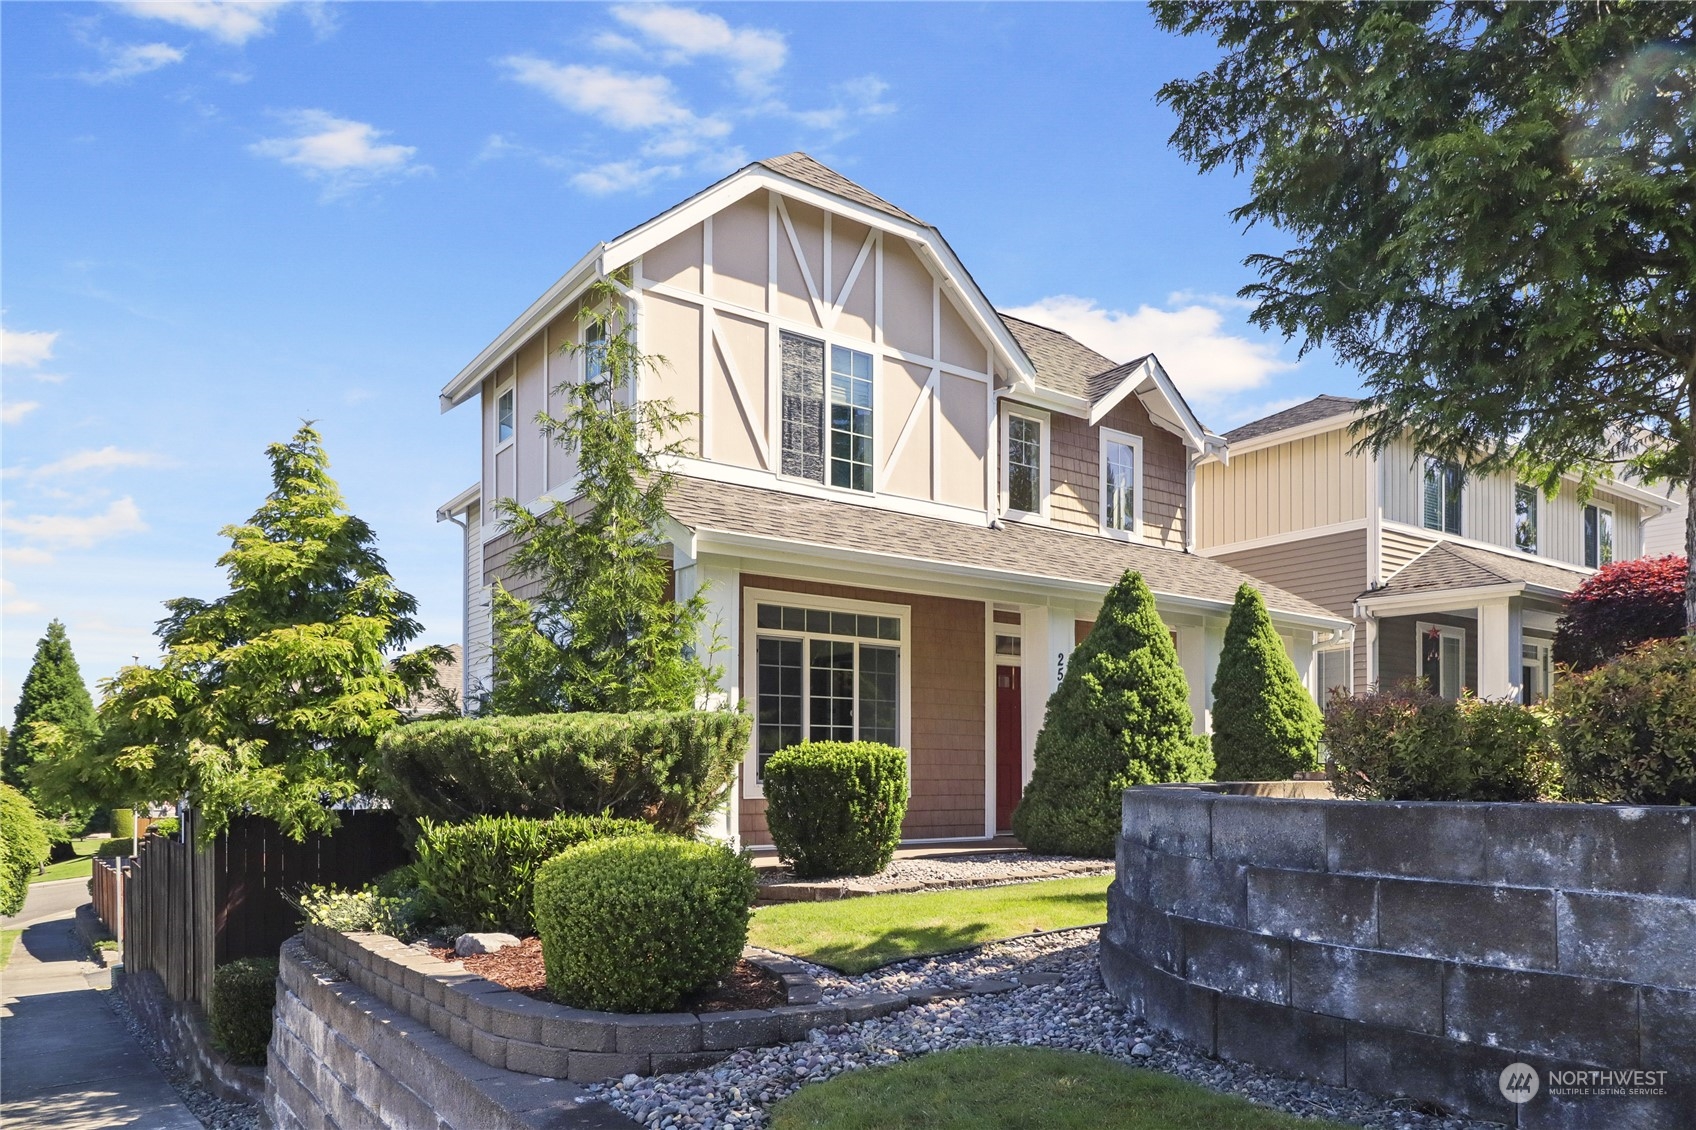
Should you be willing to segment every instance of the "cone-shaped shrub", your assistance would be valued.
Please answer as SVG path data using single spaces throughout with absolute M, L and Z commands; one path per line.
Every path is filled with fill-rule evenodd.
M 1213 763 L 1206 741 L 1193 734 L 1187 684 L 1168 630 L 1157 615 L 1152 594 L 1139 574 L 1127 572 L 1107 595 L 1090 635 L 1073 653 L 1059 687 L 1048 702 L 1044 725 L 1037 738 L 1032 779 L 1013 815 L 1014 832 L 1031 851 L 1105 858 L 1112 856 L 1121 821 L 1122 789 L 1134 785 L 1210 779 Z
M 1236 594 L 1213 687 L 1212 742 L 1217 780 L 1275 780 L 1318 769 L 1323 717 L 1318 705 L 1307 691 L 1274 628 L 1260 592 L 1244 583 Z

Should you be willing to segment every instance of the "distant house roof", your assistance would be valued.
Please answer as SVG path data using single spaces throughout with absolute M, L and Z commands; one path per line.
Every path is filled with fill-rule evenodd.
M 1226 433 L 1224 438 L 1230 443 L 1239 443 L 1266 435 L 1339 416 L 1350 415 L 1365 402 L 1359 399 L 1322 394 L 1308 401 L 1243 425 Z
M 1443 540 L 1429 548 L 1391 576 L 1384 585 L 1360 595 L 1362 600 L 1426 592 L 1489 587 L 1503 585 L 1528 586 L 1561 594 L 1569 593 L 1585 579 L 1587 571 L 1560 566 L 1532 556 L 1510 552 L 1496 552 Z
M 797 151 L 785 155 L 761 160 L 756 163 L 778 174 L 885 213 L 907 222 L 927 227 L 931 226 L 869 191 L 862 186 L 822 164 L 803 152 Z
M 1246 582 L 1259 589 L 1272 611 L 1343 626 L 1336 614 L 1304 599 L 1261 582 L 1219 561 L 1174 550 L 1011 521 L 999 528 L 681 475 L 666 499 L 671 517 L 695 533 L 712 532 L 758 538 L 782 546 L 812 547 L 846 554 L 866 554 L 952 567 L 963 572 L 996 573 L 1109 587 L 1128 570 L 1138 571 L 1157 594 L 1229 606 L 1239 586 Z

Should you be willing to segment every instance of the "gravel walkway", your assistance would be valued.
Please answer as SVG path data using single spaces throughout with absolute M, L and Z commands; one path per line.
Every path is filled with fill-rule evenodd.
M 940 1049 L 979 1045 L 1038 1045 L 1104 1054 L 1299 1115 L 1329 1118 L 1379 1130 L 1481 1130 L 1494 1124 L 1422 1114 L 1409 1100 L 1387 1100 L 1358 1092 L 1289 1079 L 1257 1068 L 1220 1061 L 1128 1017 L 1104 990 L 1096 961 L 1097 928 L 1083 928 L 997 943 L 963 954 L 904 962 L 855 977 L 811 967 L 831 995 L 853 990 L 905 990 L 922 986 L 945 987 L 1013 971 L 1058 973 L 1058 983 L 917 1005 L 883 1018 L 815 1031 L 807 1042 L 739 1051 L 712 1069 L 593 1086 L 589 1092 L 645 1125 L 665 1130 L 766 1126 L 768 1106 L 803 1085 L 868 1066 L 893 1063 Z
M 796 883 L 852 889 L 861 892 L 923 889 L 928 886 L 988 886 L 1044 878 L 1113 873 L 1114 861 L 1081 859 L 1075 857 L 1038 855 L 1022 852 L 984 852 L 923 858 L 894 859 L 882 872 L 872 876 L 818 880 L 798 880 L 788 867 L 761 868 L 758 877 L 761 887 Z
M 120 993 L 114 988 L 103 993 L 105 1002 L 135 1038 L 190 1110 L 208 1130 L 260 1130 L 260 1108 L 253 1104 L 222 1100 L 193 1081 L 161 1042 L 153 1038 L 152 1034 L 139 1022 Z

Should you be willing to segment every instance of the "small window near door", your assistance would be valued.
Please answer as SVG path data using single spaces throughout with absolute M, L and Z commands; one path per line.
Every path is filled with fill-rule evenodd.
M 1016 635 L 996 634 L 995 639 L 995 653 L 998 657 L 1009 658 L 1016 658 L 1021 655 L 1022 647 L 1022 636 Z
M 1465 647 L 1465 630 L 1460 628 L 1420 623 L 1417 627 L 1419 642 L 1419 667 L 1420 675 L 1428 690 L 1449 699 L 1460 699 L 1464 689 Z
M 1615 547 L 1614 534 L 1614 511 L 1610 508 L 1593 504 L 1585 506 L 1583 537 L 1584 565 L 1594 569 L 1610 563 L 1614 560 Z
M 1534 705 L 1547 700 L 1551 691 L 1553 666 L 1550 644 L 1541 642 L 1524 642 L 1522 646 L 1522 671 L 1521 698 L 1524 705 Z
M 1533 554 L 1538 553 L 1538 507 L 1539 501 L 1537 489 L 1525 484 L 1515 484 L 1514 536 L 1516 548 L 1523 552 Z

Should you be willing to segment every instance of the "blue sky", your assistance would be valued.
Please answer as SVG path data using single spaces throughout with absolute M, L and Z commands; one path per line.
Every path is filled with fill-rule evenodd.
M 1241 232 L 1227 217 L 1247 187 L 1226 174 L 1201 177 L 1166 146 L 1173 117 L 1152 98 L 1161 81 L 1209 66 L 1213 46 L 1160 34 L 1141 6 L 1056 4 L 611 6 L 589 4 L 7 4 L 0 6 L 4 460 L 4 641 L 0 696 L 5 722 L 47 619 L 63 618 L 90 684 L 157 650 L 150 631 L 167 597 L 221 593 L 219 527 L 248 517 L 268 487 L 263 447 L 315 418 L 352 509 L 373 524 L 399 584 L 419 597 L 429 640 L 457 638 L 459 530 L 434 522 L 434 508 L 476 478 L 475 422 L 469 409 L 438 415 L 437 389 L 584 252 L 752 159 L 803 149 L 940 228 L 996 305 L 1067 329 L 1116 359 L 1155 350 L 1208 424 L 1220 430 L 1322 391 L 1355 392 L 1355 376 L 1250 327 L 1233 293 L 1251 279 L 1244 256 L 1285 246 L 1275 231 Z

